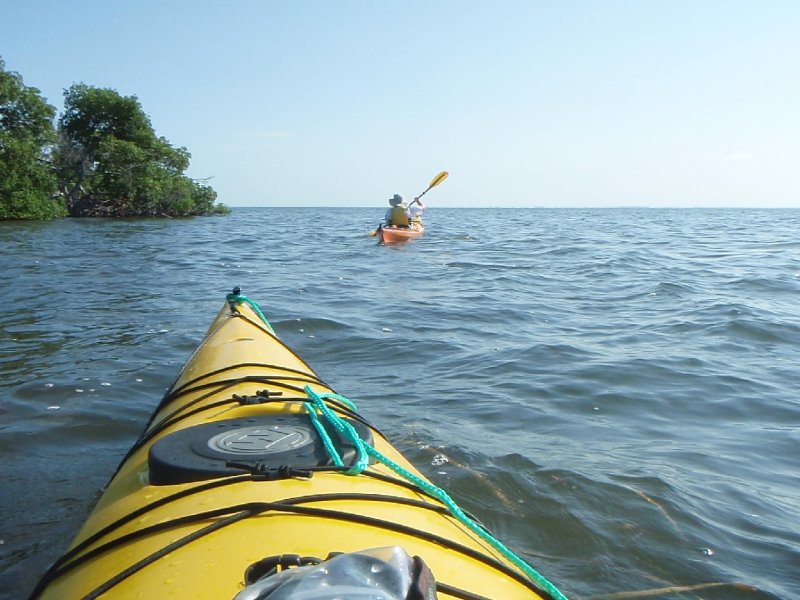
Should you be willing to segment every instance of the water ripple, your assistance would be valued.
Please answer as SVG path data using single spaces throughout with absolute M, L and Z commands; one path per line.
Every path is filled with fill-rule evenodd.
M 710 582 L 745 582 L 760 591 L 708 590 L 708 596 L 748 600 L 800 597 L 800 533 L 798 527 L 797 458 L 800 454 L 800 319 L 796 299 L 800 284 L 800 212 L 701 210 L 443 210 L 431 206 L 425 238 L 401 247 L 378 246 L 367 234 L 381 214 L 365 209 L 236 209 L 231 217 L 181 220 L 67 220 L 51 223 L 0 223 L 0 287 L 6 309 L 0 317 L 0 451 L 6 459 L 0 509 L 0 588 L 19 598 L 63 549 L 183 361 L 195 347 L 227 292 L 236 284 L 261 304 L 276 330 L 326 380 L 347 396 L 434 480 L 573 597 Z M 322 215 L 330 225 L 323 234 L 298 235 Z M 33 492 L 38 501 L 18 508 Z

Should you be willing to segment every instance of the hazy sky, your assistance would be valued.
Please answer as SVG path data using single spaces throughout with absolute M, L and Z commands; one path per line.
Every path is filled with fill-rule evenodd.
M 265 205 L 387 206 L 386 199 L 396 192 L 412 198 L 442 169 L 451 177 L 425 197 L 431 206 L 800 206 L 800 0 L 628 0 L 412 1 L 404 0 L 164 1 L 154 2 L 0 0 L 0 56 L 61 111 L 63 90 L 76 81 L 137 96 L 158 134 L 192 152 L 191 177 L 210 177 L 221 201 L 232 206 Z

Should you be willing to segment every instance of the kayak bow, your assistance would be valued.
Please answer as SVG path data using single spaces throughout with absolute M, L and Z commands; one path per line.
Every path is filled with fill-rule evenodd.
M 45 574 L 31 599 L 158 598 L 233 599 L 243 588 L 262 559 L 295 555 L 324 559 L 331 553 L 351 553 L 378 547 L 401 547 L 411 556 L 421 557 L 435 579 L 438 599 L 473 599 L 564 598 L 553 586 L 460 510 L 445 493 L 431 484 L 345 398 L 335 393 L 300 357 L 280 341 L 256 305 L 234 290 L 199 345 L 160 402 L 145 430 L 124 459 L 66 554 Z

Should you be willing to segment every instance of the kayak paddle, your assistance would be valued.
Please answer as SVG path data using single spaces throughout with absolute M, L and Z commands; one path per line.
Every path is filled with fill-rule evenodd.
M 433 179 L 427 189 L 423 192 L 409 204 L 409 205 L 419 201 L 419 199 L 424 195 L 431 189 L 439 184 L 447 178 L 449 174 L 447 171 L 442 171 Z

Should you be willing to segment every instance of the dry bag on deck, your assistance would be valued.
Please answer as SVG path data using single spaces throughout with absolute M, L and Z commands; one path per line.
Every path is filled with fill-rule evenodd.
M 436 600 L 435 582 L 430 571 L 419 557 L 410 557 L 402 547 L 394 546 L 363 550 L 359 552 L 340 554 L 319 563 L 277 571 L 277 566 L 235 596 L 234 600 L 330 600 L 346 598 L 350 600 Z

